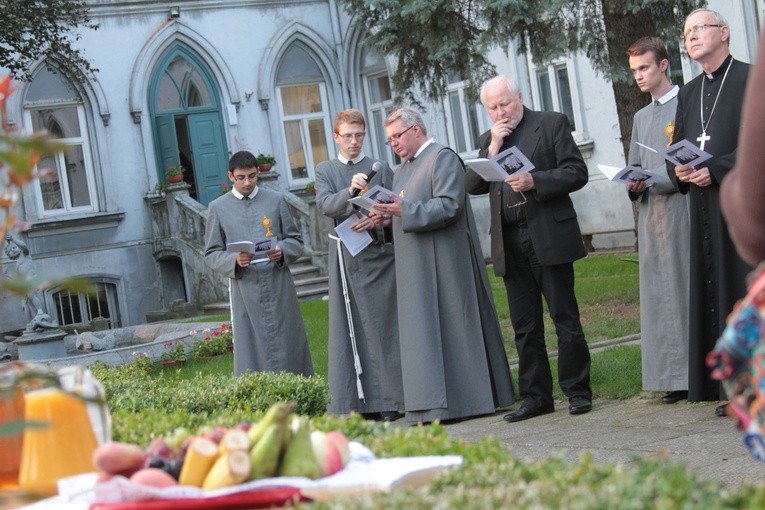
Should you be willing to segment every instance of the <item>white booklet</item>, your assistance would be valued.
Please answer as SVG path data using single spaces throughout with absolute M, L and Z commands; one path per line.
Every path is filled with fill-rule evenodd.
M 348 200 L 350 202 L 367 210 L 372 211 L 375 204 L 384 203 L 382 204 L 392 203 L 396 197 L 393 192 L 379 185 L 375 185 L 362 195 L 359 195 Z
M 227 251 L 232 252 L 242 252 L 254 254 L 251 264 L 270 261 L 266 255 L 267 252 L 276 248 L 277 237 L 264 237 L 251 241 L 242 241 L 232 242 L 227 244 Z
M 668 147 L 658 150 L 643 144 L 636 142 L 640 146 L 660 155 L 672 163 L 679 166 L 688 165 L 695 166 L 711 158 L 712 155 L 704 151 L 686 139 L 684 139 Z
M 466 164 L 477 173 L 486 181 L 503 181 L 514 174 L 520 174 L 528 172 L 535 168 L 525 155 L 514 145 L 490 159 L 482 158 L 464 160 Z
M 359 213 L 354 213 L 335 227 L 335 231 L 340 239 L 346 247 L 353 258 L 365 248 L 372 243 L 373 239 L 368 231 L 355 231 L 350 227 L 360 219 Z
M 640 167 L 634 166 L 629 166 L 622 168 L 598 164 L 597 167 L 606 177 L 612 181 L 620 183 L 628 184 L 636 182 L 644 182 L 648 186 L 652 185 L 657 179 L 656 175 Z

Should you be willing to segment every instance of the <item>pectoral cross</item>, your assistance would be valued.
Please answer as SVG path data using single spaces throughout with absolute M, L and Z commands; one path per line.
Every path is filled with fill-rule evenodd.
M 705 142 L 710 140 L 712 138 L 704 132 L 702 132 L 702 133 L 696 140 L 701 143 L 700 144 L 700 148 L 702 151 L 704 150 Z

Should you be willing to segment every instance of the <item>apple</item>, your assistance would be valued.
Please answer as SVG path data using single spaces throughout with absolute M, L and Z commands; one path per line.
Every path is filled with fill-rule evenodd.
M 334 442 L 330 441 L 327 434 L 321 431 L 315 430 L 311 432 L 311 442 L 315 458 L 321 469 L 323 476 L 329 476 L 341 470 L 344 465 L 343 459 L 340 452 Z
M 335 445 L 341 456 L 343 462 L 343 466 L 349 462 L 350 458 L 350 452 L 349 441 L 347 437 L 342 432 L 338 431 L 332 431 L 327 433 L 327 440 Z

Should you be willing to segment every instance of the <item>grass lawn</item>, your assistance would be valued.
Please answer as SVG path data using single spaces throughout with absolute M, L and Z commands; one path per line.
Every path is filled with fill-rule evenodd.
M 586 337 L 589 343 L 635 334 L 640 332 L 639 314 L 638 268 L 636 254 L 603 254 L 590 256 L 575 263 L 576 289 L 581 318 Z M 592 371 L 592 384 L 595 395 L 600 398 L 627 398 L 641 393 L 640 347 L 636 346 L 613 347 L 593 354 Z M 327 377 L 328 350 L 328 302 L 323 300 L 312 300 L 301 303 L 301 309 L 311 351 L 315 374 Z M 488 268 L 497 312 L 501 323 L 508 358 L 512 359 L 518 357 L 515 348 L 503 280 L 494 276 L 493 270 Z M 188 364 L 181 371 L 191 377 L 199 371 L 229 373 L 232 369 L 232 355 L 227 355 L 211 365 L 197 361 Z M 549 350 L 557 350 L 557 340 L 551 320 L 546 316 L 546 340 Z M 228 315 L 208 318 L 212 321 L 225 321 L 229 319 Z M 557 360 L 552 360 L 553 375 L 557 370 Z M 558 388 L 554 398 L 564 398 Z M 514 370 L 514 378 L 517 385 L 517 375 Z

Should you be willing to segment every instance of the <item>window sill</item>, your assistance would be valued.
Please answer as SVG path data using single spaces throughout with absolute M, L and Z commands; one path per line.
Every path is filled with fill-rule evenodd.
M 123 219 L 126 213 L 122 212 L 112 212 L 110 213 L 101 213 L 85 214 L 39 220 L 34 222 L 28 232 L 29 238 L 39 237 L 53 233 L 60 234 L 107 228 L 115 228 Z

